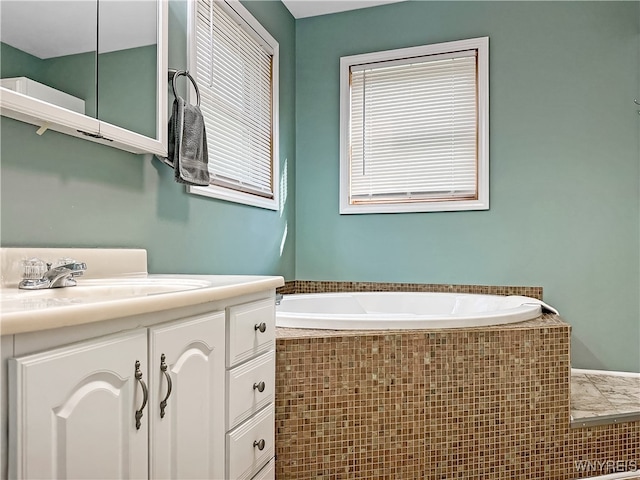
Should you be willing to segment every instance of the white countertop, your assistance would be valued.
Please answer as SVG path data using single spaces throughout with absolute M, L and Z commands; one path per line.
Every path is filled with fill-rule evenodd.
M 142 277 L 130 277 L 130 280 L 172 280 L 197 282 L 197 287 L 184 290 L 158 293 L 142 293 L 138 295 L 85 296 L 84 291 L 93 288 L 88 281 L 83 283 L 82 279 L 78 279 L 78 286 L 56 289 L 32 291 L 4 288 L 0 289 L 1 308 L 0 319 L 0 334 L 7 335 L 77 325 L 172 309 L 206 303 L 277 288 L 285 283 L 283 278 L 275 276 L 255 276 L 150 275 Z M 38 295 L 42 293 L 47 293 L 45 298 Z
M 30 258 L 34 252 L 29 249 L 1 249 L 3 278 L 0 293 L 0 334 L 8 335 L 96 322 L 196 305 L 264 291 L 284 285 L 284 279 L 279 276 L 227 275 L 148 275 L 146 271 L 146 250 L 134 250 L 64 249 L 64 256 L 73 255 L 79 261 L 86 261 L 88 266 L 87 274 L 93 265 L 108 265 L 108 269 L 94 268 L 91 275 L 77 279 L 77 286 L 42 290 L 18 290 L 14 272 L 17 259 Z M 55 258 L 60 249 L 38 249 L 37 254 L 43 257 Z M 116 268 L 120 259 L 125 259 L 129 268 Z M 108 254 L 110 258 L 106 261 L 102 253 Z M 135 260 L 131 262 L 132 254 Z

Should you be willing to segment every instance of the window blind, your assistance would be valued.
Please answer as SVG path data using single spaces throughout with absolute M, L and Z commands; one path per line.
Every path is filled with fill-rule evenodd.
M 477 50 L 461 52 L 434 55 L 360 65 L 350 66 L 350 116 L 349 120 L 350 158 L 350 204 L 476 199 L 478 195 L 477 182 Z
M 270 198 L 274 197 L 273 186 L 272 64 L 273 52 L 256 36 L 250 34 L 251 30 L 243 28 L 236 19 L 216 2 L 208 0 L 198 0 L 196 15 L 196 75 L 201 97 L 201 108 L 205 121 L 209 161 L 208 165 L 212 184 L 221 186 Z

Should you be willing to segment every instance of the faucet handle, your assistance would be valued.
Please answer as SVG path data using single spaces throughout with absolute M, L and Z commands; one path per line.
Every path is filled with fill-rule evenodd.
M 48 267 L 47 263 L 43 260 L 35 257 L 23 260 L 23 279 L 30 280 L 34 280 L 41 279 L 47 271 Z
M 55 268 L 62 267 L 67 269 L 73 271 L 72 276 L 80 276 L 87 268 L 86 263 L 82 262 L 78 262 L 77 260 L 67 257 L 65 257 L 57 260 L 53 266 Z
M 75 259 L 68 257 L 61 257 L 54 262 L 52 266 L 53 268 L 62 267 L 67 267 L 70 265 L 76 264 L 77 263 Z

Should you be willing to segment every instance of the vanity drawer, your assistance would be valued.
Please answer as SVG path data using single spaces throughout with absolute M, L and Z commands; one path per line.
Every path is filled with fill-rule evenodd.
M 275 457 L 268 464 L 264 466 L 262 470 L 260 470 L 252 480 L 275 480 Z
M 226 376 L 228 397 L 226 430 L 230 430 L 270 403 L 274 401 L 275 381 L 275 351 L 272 350 L 226 372 Z
M 226 478 L 230 480 L 252 478 L 274 455 L 275 422 L 274 407 L 272 404 L 259 412 L 253 417 L 233 430 L 226 434 L 227 474 Z
M 229 311 L 227 330 L 227 367 L 231 367 L 249 359 L 263 352 L 274 349 L 275 341 L 275 301 L 272 297 L 264 300 L 231 307 Z

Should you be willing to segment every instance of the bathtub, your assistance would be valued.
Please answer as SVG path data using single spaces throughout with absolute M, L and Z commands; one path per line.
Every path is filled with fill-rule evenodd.
M 276 327 L 319 329 L 350 330 L 430 329 L 471 327 L 515 323 L 533 319 L 545 312 L 558 313 L 555 309 L 536 299 L 529 297 L 447 293 L 399 292 L 352 292 L 348 293 L 329 293 L 284 295 L 276 309 Z

